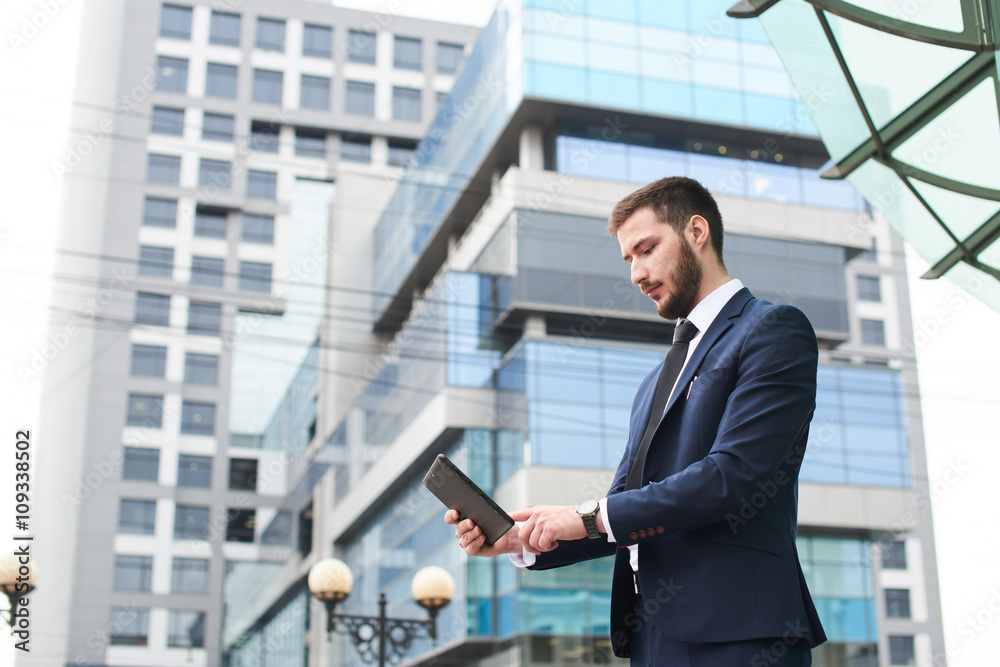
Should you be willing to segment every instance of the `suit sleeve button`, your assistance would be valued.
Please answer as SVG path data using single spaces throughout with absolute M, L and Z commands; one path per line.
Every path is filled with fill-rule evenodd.
M 666 531 L 665 530 L 663 526 L 658 526 L 656 530 L 657 533 L 662 534 Z
M 639 531 L 639 535 L 641 538 L 645 538 L 647 535 L 646 531 L 645 530 L 641 530 Z
M 630 537 L 633 541 L 634 540 L 638 539 L 638 535 L 636 532 L 632 532 L 630 535 Z

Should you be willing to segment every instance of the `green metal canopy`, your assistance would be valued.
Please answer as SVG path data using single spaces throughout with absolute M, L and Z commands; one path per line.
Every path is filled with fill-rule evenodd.
M 993 308 L 1000 310 L 1000 88 L 998 73 L 1000 30 L 1000 0 L 744 0 L 727 11 L 734 18 L 759 18 L 805 104 L 833 161 L 821 176 L 834 179 L 847 178 L 908 242 L 932 265 L 922 278 L 948 277 Z

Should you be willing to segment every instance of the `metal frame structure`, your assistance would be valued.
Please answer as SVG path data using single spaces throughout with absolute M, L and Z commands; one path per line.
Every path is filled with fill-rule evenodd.
M 954 32 L 877 13 L 841 0 L 803 0 L 813 7 L 818 21 L 871 136 L 821 174 L 823 178 L 843 179 L 871 159 L 893 171 L 907 189 L 951 240 L 953 248 L 942 253 L 922 277 L 929 279 L 941 277 L 959 263 L 963 262 L 1000 281 L 1000 268 L 981 261 L 979 255 L 1000 238 L 1000 210 L 964 238 L 959 238 L 930 203 L 913 185 L 914 180 L 969 197 L 1000 202 L 1000 187 L 985 187 L 944 177 L 894 158 L 893 152 L 985 80 L 992 80 L 997 96 L 1000 116 L 1000 82 L 997 53 L 1000 30 L 1000 0 L 959 0 L 964 30 Z M 828 14 L 889 34 L 942 47 L 966 50 L 975 54 L 910 106 L 880 128 L 876 126 L 827 18 Z M 782 0 L 741 0 L 726 13 L 731 17 L 742 19 L 758 17 Z

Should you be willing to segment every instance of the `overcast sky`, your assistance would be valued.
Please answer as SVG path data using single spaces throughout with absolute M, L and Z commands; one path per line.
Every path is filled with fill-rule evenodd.
M 1000 534 L 996 529 L 996 477 L 1000 464 L 1000 357 L 996 345 L 1000 314 L 981 305 L 948 281 L 918 281 L 927 264 L 909 252 L 914 327 L 923 334 L 917 348 L 928 451 L 929 478 L 934 491 L 934 515 L 946 632 L 952 667 L 979 667 L 996 664 L 996 647 L 1000 645 Z M 3 213 L 0 217 L 0 305 L 4 314 L 0 342 L 0 438 L 12 440 L 16 429 L 37 428 L 41 382 L 23 382 L 15 371 L 46 343 L 45 322 L 57 218 L 60 203 L 58 186 L 50 165 L 64 153 L 79 17 L 89 0 L 62 0 L 45 4 L 59 8 L 38 31 L 30 23 L 44 5 L 38 0 L 4 0 L 0 9 L 0 96 L 0 118 L 7 130 L 0 172 Z M 493 3 L 481 0 L 386 0 L 380 3 L 358 0 L 337 5 L 484 25 Z M 0 501 L 0 525 L 11 525 L 12 502 Z M 0 498 L 10 498 L 10 472 L 0 474 Z M 0 650 L 0 667 L 10 664 L 10 655 Z M 0 531 L 0 540 L 14 531 Z M 0 632 L 0 645 L 8 641 Z

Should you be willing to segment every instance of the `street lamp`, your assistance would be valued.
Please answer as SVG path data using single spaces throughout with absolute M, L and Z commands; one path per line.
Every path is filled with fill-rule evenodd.
M 32 591 L 35 587 L 36 569 L 34 564 L 28 556 L 23 556 L 25 562 L 21 561 L 22 556 L 10 555 L 0 560 L 0 589 L 7 597 L 9 601 L 9 608 L 8 617 L 4 619 L 11 628 L 12 635 L 16 621 L 18 600 Z
M 378 617 L 341 614 L 335 613 L 336 606 L 349 595 L 353 586 L 353 575 L 347 565 L 338 559 L 329 558 L 317 562 L 310 570 L 308 577 L 308 589 L 327 607 L 327 635 L 339 630 L 350 635 L 364 662 L 371 664 L 378 661 L 379 667 L 385 667 L 387 658 L 394 663 L 403 657 L 409 649 L 413 640 L 424 630 L 433 641 L 437 638 L 436 618 L 439 610 L 450 602 L 454 589 L 454 580 L 445 569 L 434 566 L 426 567 L 417 572 L 413 579 L 411 589 L 415 601 L 427 610 L 430 620 L 395 619 L 387 617 L 385 593 L 380 593 Z

